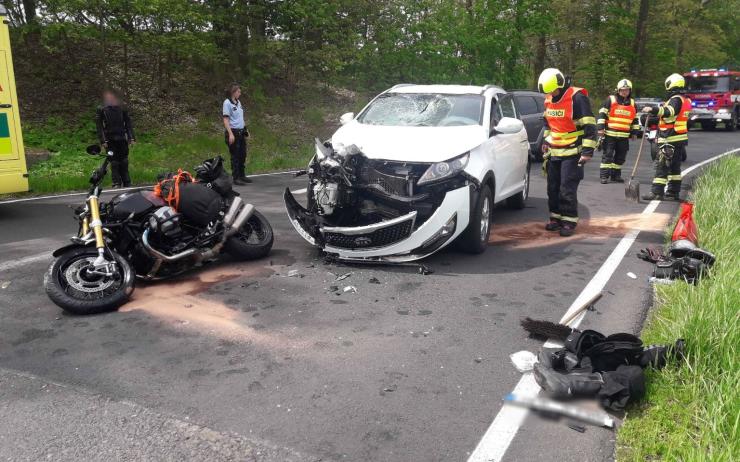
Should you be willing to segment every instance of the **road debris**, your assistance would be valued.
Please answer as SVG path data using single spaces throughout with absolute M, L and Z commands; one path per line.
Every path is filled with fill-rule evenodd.
M 632 272 L 628 272 L 627 275 L 629 278 L 633 279 L 637 279 L 637 276 Z
M 537 361 L 537 358 L 535 354 L 531 352 L 526 350 L 521 351 L 517 352 L 510 355 L 510 359 L 518 371 L 522 373 L 531 371 Z
M 0 288 L 3 289 L 7 289 L 11 283 L 11 281 L 5 281 L 4 283 L 3 281 L 1 285 L 0 283 Z
M 355 293 L 357 293 L 357 288 L 354 286 L 346 286 L 343 288 L 343 292 L 346 293 L 350 292 Z
M 481 357 L 476 357 L 474 360 L 475 363 L 481 363 L 483 360 L 483 358 Z
M 381 284 L 380 280 L 375 277 L 371 277 L 368 282 L 372 284 Z
M 352 272 L 349 272 L 345 273 L 336 277 L 335 281 L 341 281 L 349 277 L 354 273 Z
M 295 270 L 290 270 L 287 275 L 289 277 L 297 277 L 302 278 L 305 276 L 299 272 L 300 271 L 293 269 Z

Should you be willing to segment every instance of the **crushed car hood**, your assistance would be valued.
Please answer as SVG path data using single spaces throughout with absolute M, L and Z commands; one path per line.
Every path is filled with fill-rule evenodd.
M 333 135 L 331 142 L 336 147 L 340 144 L 347 146 L 355 144 L 367 158 L 409 162 L 438 162 L 445 161 L 462 154 L 480 145 L 485 139 L 485 129 L 479 125 L 450 127 L 405 127 L 366 125 L 353 121 L 343 126 Z

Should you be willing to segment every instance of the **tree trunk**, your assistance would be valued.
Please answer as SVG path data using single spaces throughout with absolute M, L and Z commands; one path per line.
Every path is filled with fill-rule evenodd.
M 647 29 L 646 29 L 649 13 L 649 0 L 640 0 L 640 6 L 636 22 L 635 33 L 632 49 L 633 53 L 630 69 L 630 73 L 633 79 L 638 80 L 642 75 L 642 65 L 645 59 L 647 36 Z
M 37 18 L 36 11 L 37 6 L 36 4 L 36 0 L 22 0 L 23 5 L 25 20 L 26 24 L 31 24 L 35 23 Z
M 538 79 L 540 73 L 544 70 L 545 66 L 547 46 L 547 38 L 545 33 L 540 33 L 537 38 L 537 42 L 536 47 L 534 64 L 533 68 L 534 74 L 534 82 L 536 83 Z

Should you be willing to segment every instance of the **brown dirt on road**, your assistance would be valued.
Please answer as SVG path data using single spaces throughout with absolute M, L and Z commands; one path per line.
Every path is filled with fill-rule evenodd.
M 194 329 L 202 333 L 207 333 L 217 337 L 245 341 L 274 348 L 305 348 L 303 342 L 287 338 L 279 333 L 262 330 L 258 331 L 249 326 L 250 317 L 239 311 L 231 308 L 221 301 L 207 297 L 204 293 L 219 284 L 238 279 L 263 279 L 273 274 L 274 270 L 263 263 L 255 263 L 224 265 L 172 280 L 144 285 L 136 289 L 131 300 L 118 310 L 122 312 L 143 311 L 150 315 L 170 321 L 171 325 L 177 328 Z
M 630 229 L 638 229 L 642 231 L 659 231 L 663 229 L 670 219 L 670 214 L 653 214 L 649 215 L 635 214 L 613 217 L 597 217 L 582 221 L 577 227 L 575 235 L 567 238 L 562 237 L 556 232 L 551 232 L 544 229 L 544 221 L 500 225 L 492 227 L 489 243 L 496 245 L 502 245 L 521 248 L 541 247 L 571 241 L 589 239 L 603 239 L 624 236 Z

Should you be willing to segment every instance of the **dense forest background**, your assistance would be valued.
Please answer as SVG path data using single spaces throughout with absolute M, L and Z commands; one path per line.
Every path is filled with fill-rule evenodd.
M 1 0 L 8 11 L 24 127 L 63 130 L 89 123 L 101 88 L 112 87 L 122 90 L 142 130 L 157 133 L 185 126 L 218 132 L 219 110 L 224 88 L 232 81 L 242 82 L 251 124 L 264 124 L 263 136 L 289 137 L 287 149 L 311 139 L 312 131 L 328 131 L 340 113 L 357 108 L 373 93 L 400 82 L 425 83 L 499 84 L 507 88 L 532 88 L 542 68 L 557 66 L 589 90 L 595 102 L 605 96 L 622 76 L 631 79 L 639 96 L 663 96 L 662 82 L 668 74 L 696 67 L 737 66 L 740 62 L 740 0 Z M 45 140 L 32 134 L 31 143 Z

